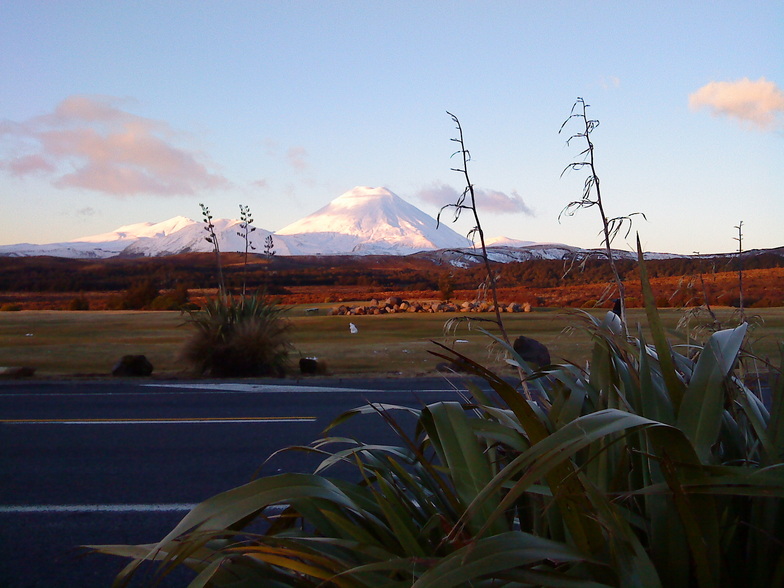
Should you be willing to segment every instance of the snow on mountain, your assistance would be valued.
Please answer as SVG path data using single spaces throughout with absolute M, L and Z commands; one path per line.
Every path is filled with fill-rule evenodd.
M 425 250 L 467 247 L 468 240 L 443 224 L 437 228 L 436 220 L 385 188 L 355 187 L 316 212 L 279 230 L 274 235 L 284 237 L 293 255 L 328 255 L 355 254 L 402 255 Z
M 119 241 L 128 244 L 140 238 L 161 238 L 169 235 L 191 225 L 197 224 L 195 220 L 182 216 L 178 216 L 158 223 L 146 222 L 139 223 L 123 226 L 113 231 L 81 238 L 73 240 L 76 242 L 93 243 L 105 243 Z
M 486 240 L 486 247 L 499 247 L 503 246 L 510 247 L 526 247 L 536 245 L 538 243 L 531 241 L 524 241 L 510 238 L 503 236 L 491 238 Z
M 598 259 L 606 259 L 606 253 L 603 248 L 593 249 L 585 249 L 558 243 L 536 243 L 523 246 L 487 246 L 488 258 L 492 261 L 500 263 L 520 262 L 534 260 L 561 260 L 568 261 L 587 258 Z M 457 267 L 467 267 L 481 262 L 480 248 L 472 248 L 454 249 L 447 251 L 423 252 L 419 255 L 443 264 L 447 264 Z M 643 257 L 648 260 L 677 258 L 690 256 L 674 254 L 646 252 Z M 613 256 L 617 259 L 626 259 L 637 260 L 636 252 L 613 249 Z
M 118 242 L 113 243 L 73 242 L 62 242 L 64 243 L 36 244 L 25 243 L 9 245 L 0 245 L 0 257 L 17 257 L 48 256 L 79 259 L 103 259 L 116 256 L 125 248 L 126 244 L 119 245 Z
M 534 244 L 520 247 L 504 246 L 488 246 L 487 251 L 489 259 L 494 262 L 503 263 L 526 261 L 537 259 L 562 260 L 571 258 L 586 251 L 582 249 L 562 244 L 552 243 L 554 244 Z M 467 267 L 481 262 L 481 250 L 479 246 L 470 248 L 453 249 L 446 251 L 423 252 L 418 255 L 444 264 L 448 264 L 457 267 Z
M 122 255 L 130 257 L 153 257 L 193 252 L 213 252 L 213 245 L 206 240 L 208 234 L 205 229 L 206 225 L 202 222 L 192 221 L 179 229 L 164 236 L 153 236 L 141 237 L 123 249 Z M 213 219 L 214 231 L 218 239 L 219 249 L 223 252 L 245 252 L 245 238 L 237 233 L 243 233 L 240 220 L 220 219 Z M 250 243 L 255 247 L 255 252 L 263 251 L 265 239 L 272 232 L 258 228 L 249 234 Z M 288 255 L 288 249 L 284 243 L 280 243 L 273 237 L 276 254 L 283 255 Z
M 68 242 L 44 244 L 21 244 L 0 246 L 0 256 L 49 256 L 71 258 L 96 259 L 116 256 L 122 252 L 131 244 L 142 238 L 163 238 L 184 228 L 197 223 L 191 219 L 179 216 L 159 223 L 145 222 L 123 226 L 111 232 L 82 237 Z
M 457 266 L 466 266 L 477 262 L 476 251 L 468 240 L 443 224 L 436 229 L 436 220 L 385 188 L 355 187 L 316 212 L 274 233 L 258 228 L 250 236 L 256 252 L 262 253 L 266 236 L 272 235 L 276 254 L 284 256 L 293 255 L 405 255 L 419 252 Z M 212 252 L 212 244 L 207 242 L 204 222 L 180 216 L 158 223 L 144 222 L 124 226 L 110 232 L 84 237 L 67 242 L 42 245 L 26 243 L 0 246 L 0 256 L 50 256 L 91 259 L 114 257 L 118 255 L 133 257 L 146 256 L 150 257 L 192 252 Z M 487 242 L 490 260 L 500 262 L 523 261 L 534 259 L 569 259 L 577 255 L 602 255 L 601 250 L 587 250 L 556 243 L 537 243 L 500 237 Z M 240 220 L 218 219 L 212 221 L 221 252 L 245 251 Z M 646 259 L 660 259 L 677 255 L 646 253 Z M 617 251 L 619 257 L 637 257 L 633 252 Z

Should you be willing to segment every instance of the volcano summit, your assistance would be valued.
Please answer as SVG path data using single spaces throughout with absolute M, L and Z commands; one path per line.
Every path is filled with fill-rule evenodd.
M 469 247 L 469 241 L 445 225 L 437 226 L 436 220 L 385 188 L 356 187 L 340 196 L 316 212 L 277 231 L 275 237 L 282 237 L 292 255 L 337 254 L 355 254 L 402 255 L 425 250 Z

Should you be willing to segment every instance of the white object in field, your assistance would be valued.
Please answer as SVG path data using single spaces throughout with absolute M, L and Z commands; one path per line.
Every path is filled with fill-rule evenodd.
M 354 323 L 350 323 L 349 325 L 350 331 L 353 335 L 354 334 L 358 333 L 358 329 Z
M 612 311 L 608 311 L 605 316 L 600 326 L 608 330 L 612 333 L 616 335 L 620 335 L 623 331 L 623 324 L 620 317 Z

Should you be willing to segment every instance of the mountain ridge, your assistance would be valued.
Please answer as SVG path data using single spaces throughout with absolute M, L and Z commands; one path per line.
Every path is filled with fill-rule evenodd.
M 380 255 L 422 255 L 445 260 L 457 267 L 466 267 L 476 262 L 476 252 L 470 241 L 387 189 L 357 186 L 334 199 L 323 207 L 275 232 L 256 227 L 251 236 L 257 253 L 268 236 L 272 237 L 275 253 L 279 256 Z M 0 257 L 50 256 L 77 259 L 105 259 L 115 257 L 160 257 L 185 253 L 212 252 L 212 244 L 207 242 L 204 223 L 180 215 L 157 223 L 143 222 L 121 226 L 113 231 L 83 237 L 66 242 L 45 244 L 24 243 L 0 246 Z M 577 256 L 603 256 L 603 249 L 586 249 L 559 243 L 539 243 L 496 236 L 486 241 L 491 260 L 502 263 L 538 259 L 568 259 Z M 221 252 L 245 252 L 245 242 L 240 219 L 213 219 L 214 228 Z M 699 257 L 690 255 L 647 252 L 644 257 L 650 259 Z M 619 258 L 636 258 L 636 253 L 615 249 Z

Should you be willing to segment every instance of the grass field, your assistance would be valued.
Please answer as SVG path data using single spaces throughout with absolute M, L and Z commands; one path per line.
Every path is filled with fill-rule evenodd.
M 115 361 L 125 354 L 145 354 L 155 367 L 154 377 L 185 376 L 177 359 L 178 351 L 191 330 L 179 312 L 103 311 L 74 312 L 60 311 L 0 312 L 0 366 L 28 366 L 36 368 L 36 376 L 108 376 Z M 486 364 L 501 367 L 503 361 L 490 339 L 476 329 L 492 325 L 474 322 L 470 329 L 464 324 L 448 336 L 444 330 L 446 320 L 463 315 L 437 314 L 403 314 L 372 316 L 325 316 L 331 305 L 306 305 L 320 308 L 321 315 L 306 315 L 304 306 L 291 307 L 287 314 L 292 323 L 293 367 L 300 356 L 314 356 L 325 359 L 333 376 L 372 375 L 392 377 L 433 374 L 440 360 L 427 352 L 436 348 L 431 339 L 446 344 Z M 511 338 L 522 334 L 540 340 L 548 346 L 554 362 L 571 361 L 582 365 L 589 356 L 589 336 L 581 327 L 584 323 L 574 311 L 539 309 L 534 312 L 503 315 Z M 756 327 L 751 339 L 754 352 L 761 357 L 776 356 L 777 341 L 784 340 L 784 308 L 754 309 Z M 681 331 L 676 334 L 675 327 L 684 314 L 681 310 L 667 309 L 661 311 L 665 324 L 673 330 L 673 344 L 686 342 Z M 644 310 L 632 309 L 629 313 L 629 324 L 645 323 Z M 730 322 L 733 309 L 718 309 L 719 320 Z M 351 321 L 358 327 L 358 333 L 352 334 L 348 328 Z M 595 310 L 598 317 L 607 310 Z

